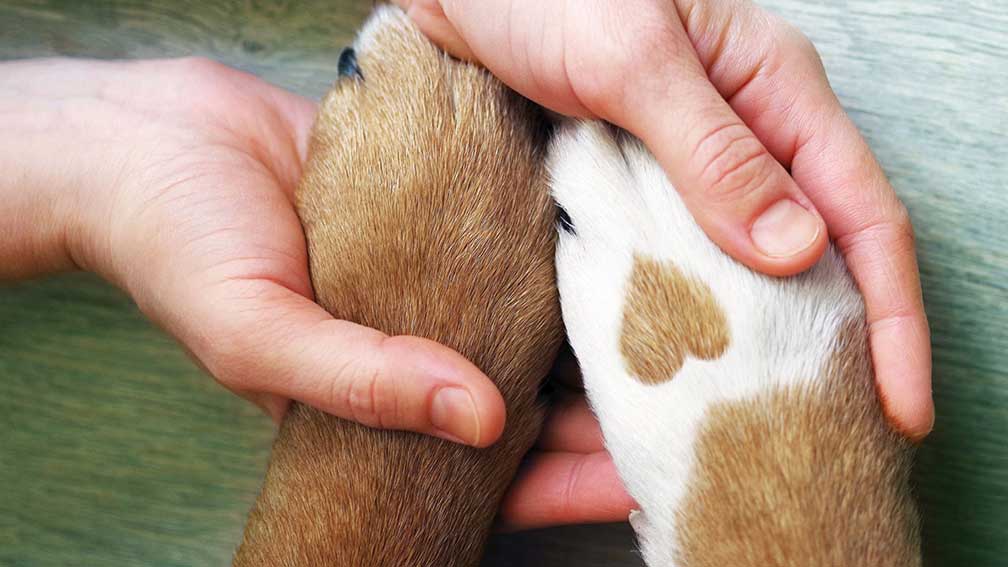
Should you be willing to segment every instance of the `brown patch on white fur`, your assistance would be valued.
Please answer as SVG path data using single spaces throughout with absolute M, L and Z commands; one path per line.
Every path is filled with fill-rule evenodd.
M 252 511 L 235 565 L 288 566 L 475 566 L 502 495 L 538 433 L 543 415 L 536 393 L 556 354 L 563 333 L 554 274 L 555 215 L 543 168 L 544 149 L 539 112 L 484 71 L 442 55 L 403 18 L 372 33 L 357 55 L 363 79 L 343 78 L 323 101 L 313 134 L 311 154 L 296 196 L 310 251 L 310 267 L 317 300 L 335 316 L 374 327 L 391 335 L 408 334 L 434 339 L 465 354 L 499 386 L 507 405 L 507 425 L 501 440 L 488 449 L 476 449 L 412 433 L 371 429 L 295 403 L 281 428 L 260 498 Z
M 709 288 L 702 281 L 686 276 L 671 263 L 635 256 L 632 272 L 629 279 L 620 340 L 621 353 L 632 374 L 645 384 L 656 384 L 672 379 L 689 355 L 709 361 L 720 357 L 729 345 L 729 332 L 726 317 Z
M 840 332 L 834 354 L 826 365 L 824 380 L 813 384 L 768 392 L 746 401 L 722 403 L 710 409 L 698 436 L 695 467 L 680 516 L 678 535 L 681 566 L 686 567 L 805 567 L 813 566 L 908 567 L 921 565 L 918 521 L 909 485 L 911 446 L 887 424 L 875 393 L 864 323 L 851 321 Z

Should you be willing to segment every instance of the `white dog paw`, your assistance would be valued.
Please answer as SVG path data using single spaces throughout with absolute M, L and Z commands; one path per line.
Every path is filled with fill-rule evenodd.
M 784 556 L 781 565 L 870 564 L 912 565 L 913 508 L 906 485 L 905 448 L 886 426 L 874 394 L 861 299 L 833 248 L 810 272 L 786 280 L 754 274 L 724 254 L 701 231 L 653 157 L 637 139 L 600 123 L 576 122 L 561 126 L 548 159 L 553 195 L 561 209 L 556 263 L 561 302 L 569 340 L 580 363 L 586 390 L 622 479 L 642 509 L 629 516 L 649 565 L 755 565 L 744 558 Z M 869 541 L 895 562 L 878 562 L 859 536 L 881 523 L 896 527 Z M 849 539 L 831 547 L 816 530 L 824 526 Z

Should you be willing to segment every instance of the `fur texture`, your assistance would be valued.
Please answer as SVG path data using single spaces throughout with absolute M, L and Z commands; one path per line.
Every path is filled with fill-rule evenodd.
M 863 302 L 840 257 L 832 248 L 813 269 L 795 278 L 777 279 L 755 274 L 726 256 L 700 230 L 651 154 L 635 138 L 597 123 L 567 124 L 554 141 L 548 161 L 554 195 L 571 225 L 561 231 L 557 254 L 558 280 L 567 332 L 582 369 L 586 389 L 621 477 L 642 509 L 630 515 L 648 565 L 656 567 L 796 567 L 846 565 L 908 567 L 920 565 L 917 517 L 909 486 L 910 446 L 886 424 L 875 392 L 865 334 Z
M 643 382 L 656 384 L 674 377 L 688 356 L 710 361 L 721 356 L 728 346 L 729 334 L 725 315 L 707 286 L 701 281 L 684 276 L 673 264 L 634 257 L 633 267 L 627 283 L 620 341 L 621 353 L 632 375 Z M 675 310 L 668 310 L 668 305 L 675 305 Z
M 391 335 L 408 334 L 431 338 L 459 351 L 495 380 L 507 403 L 507 425 L 501 441 L 483 451 L 412 433 L 374 430 L 294 404 L 279 433 L 261 496 L 252 511 L 235 565 L 380 567 L 476 565 L 502 494 L 538 433 L 543 415 L 536 393 L 555 356 L 562 334 L 554 268 L 555 216 L 544 173 L 545 138 L 538 110 L 479 68 L 448 58 L 430 44 L 398 9 L 381 6 L 363 28 L 352 52 L 341 58 L 342 77 L 322 103 L 297 203 L 309 245 L 311 275 L 318 301 L 335 316 L 379 329 Z

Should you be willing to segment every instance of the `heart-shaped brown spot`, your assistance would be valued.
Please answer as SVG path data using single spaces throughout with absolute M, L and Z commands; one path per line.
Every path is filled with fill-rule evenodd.
M 620 341 L 621 353 L 631 372 L 643 384 L 656 384 L 671 380 L 682 366 L 688 354 L 703 360 L 712 360 L 722 356 L 729 343 L 729 331 L 726 317 L 708 286 L 700 280 L 686 276 L 669 261 L 663 262 L 635 255 L 633 269 L 628 282 Z

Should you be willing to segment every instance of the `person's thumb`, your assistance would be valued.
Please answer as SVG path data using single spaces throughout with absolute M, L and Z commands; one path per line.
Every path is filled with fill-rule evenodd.
M 710 81 L 672 1 L 628 0 L 618 3 L 588 2 L 580 12 L 565 11 L 538 0 L 518 0 L 470 3 L 453 0 L 397 0 L 419 27 L 439 45 L 459 56 L 477 59 L 504 82 L 538 103 L 565 114 L 603 118 L 634 133 L 652 150 L 693 216 L 709 237 L 730 255 L 754 269 L 773 275 L 789 275 L 808 268 L 820 257 L 828 242 L 826 227 L 814 205 Z M 761 31 L 758 18 L 750 17 L 751 26 L 731 40 L 755 44 Z M 728 35 L 732 18 L 723 17 L 720 24 Z M 756 64 L 751 77 L 760 71 Z
M 481 447 L 492 444 L 502 432 L 505 419 L 505 402 L 494 384 L 473 364 L 453 350 L 429 340 L 407 336 L 390 337 L 374 329 L 335 319 L 312 301 L 276 283 L 263 280 L 228 281 L 197 297 L 187 298 L 188 311 L 175 332 L 200 361 L 227 388 L 244 393 L 263 393 L 293 399 L 340 417 L 376 428 L 411 430 Z

